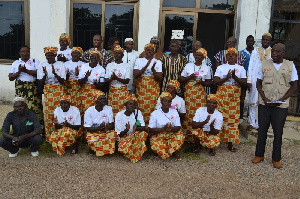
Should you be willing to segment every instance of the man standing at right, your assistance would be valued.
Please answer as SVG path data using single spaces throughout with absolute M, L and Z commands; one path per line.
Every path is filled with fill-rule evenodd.
M 262 42 L 262 47 L 256 48 L 252 51 L 249 63 L 247 74 L 247 86 L 250 91 L 249 94 L 249 110 L 248 125 L 247 129 L 248 131 L 252 131 L 254 129 L 258 129 L 259 126 L 258 121 L 256 118 L 256 112 L 258 104 L 258 92 L 256 86 L 257 76 L 259 73 L 260 68 L 261 70 L 261 63 L 266 60 L 271 59 L 271 50 L 272 48 L 270 47 L 272 36 L 270 33 L 264 33 L 262 36 L 261 44 Z
M 272 60 L 267 60 L 262 63 L 261 68 L 257 77 L 257 88 L 259 95 L 259 99 L 258 116 L 259 124 L 258 137 L 255 154 L 255 158 L 251 161 L 255 164 L 263 161 L 264 157 L 267 134 L 270 124 L 272 125 L 274 136 L 272 158 L 273 166 L 278 169 L 283 168 L 280 162 L 281 158 L 281 151 L 283 128 L 287 117 L 289 102 L 289 97 L 296 91 L 298 78 L 297 71 L 293 62 L 283 59 L 285 52 L 285 45 L 278 43 L 273 48 L 271 52 Z

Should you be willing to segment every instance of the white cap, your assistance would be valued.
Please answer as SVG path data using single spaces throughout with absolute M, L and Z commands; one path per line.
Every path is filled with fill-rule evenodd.
M 124 42 L 124 43 L 129 41 L 133 41 L 131 42 L 135 41 L 131 38 L 126 38 Z

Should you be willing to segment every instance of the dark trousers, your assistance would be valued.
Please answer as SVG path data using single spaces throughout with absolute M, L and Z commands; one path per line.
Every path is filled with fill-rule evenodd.
M 40 135 L 36 135 L 34 136 L 26 139 L 18 146 L 16 146 L 12 144 L 12 140 L 5 138 L 4 137 L 0 138 L 0 147 L 1 147 L 6 150 L 13 154 L 18 152 L 19 148 L 28 148 L 30 145 L 31 149 L 31 152 L 35 152 L 39 150 L 40 145 L 43 144 L 43 139 Z
M 283 129 L 286 119 L 288 111 L 288 108 L 280 108 L 272 106 L 260 105 L 258 107 L 258 120 L 259 126 L 258 133 L 258 137 L 255 154 L 256 157 L 264 157 L 267 134 L 270 124 L 272 125 L 274 137 L 273 146 L 272 159 L 275 161 L 280 161 L 281 159 L 281 149 L 282 141 Z

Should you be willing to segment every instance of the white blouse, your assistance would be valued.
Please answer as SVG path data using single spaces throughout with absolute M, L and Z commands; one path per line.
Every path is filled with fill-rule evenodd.
M 84 127 L 96 127 L 100 126 L 103 121 L 105 124 L 114 122 L 113 117 L 112 107 L 105 105 L 102 111 L 98 112 L 94 106 L 89 107 L 85 112 L 84 117 Z
M 164 113 L 161 108 L 157 110 L 156 110 L 151 113 L 150 119 L 148 127 L 151 128 L 163 128 L 168 123 L 172 123 L 170 124 L 174 127 L 181 126 L 180 119 L 178 112 L 174 109 L 172 109 L 170 108 L 168 113 Z
M 78 108 L 74 106 L 70 106 L 69 110 L 66 112 L 63 111 L 60 106 L 56 108 L 54 112 L 54 117 L 57 117 L 58 123 L 59 124 L 65 123 L 63 122 L 66 121 L 70 124 L 73 125 L 81 125 L 81 119 L 80 112 Z
M 184 99 L 180 97 L 177 94 L 176 96 L 173 100 L 172 98 L 171 108 L 176 110 L 180 113 L 186 113 L 186 110 L 185 103 Z M 158 98 L 156 108 L 157 110 L 161 108 L 162 106 L 160 98 Z
M 105 73 L 105 69 L 101 66 L 98 63 L 97 66 L 93 68 L 89 66 L 89 63 L 84 63 L 86 64 L 83 64 L 79 73 L 78 79 L 80 79 L 84 78 L 87 72 L 90 71 L 92 72 L 85 83 L 92 84 L 94 84 L 94 81 L 100 82 L 104 82 Z
M 19 60 L 14 61 L 12 64 L 12 66 L 9 73 L 17 73 L 19 69 L 19 65 L 25 66 L 27 70 L 37 70 L 40 63 L 38 60 L 30 58 L 26 63 L 20 58 L 19 59 Z M 15 79 L 17 80 L 24 81 L 35 81 L 36 79 L 37 78 L 27 73 L 21 72 L 19 76 Z
M 144 121 L 143 116 L 140 110 L 138 110 L 134 109 L 136 110 L 129 116 L 127 116 L 124 114 L 125 110 L 123 110 L 117 113 L 115 117 L 115 131 L 119 134 L 126 129 L 126 125 L 129 121 L 130 126 L 130 130 L 126 133 L 129 134 L 133 133 L 133 127 L 136 123 L 135 115 L 137 112 L 138 111 L 137 120 L 139 120 L 141 124 L 141 126 L 145 126 L 145 122 Z
M 52 64 L 49 64 L 48 62 L 44 62 L 40 64 L 37 71 L 37 79 L 42 79 L 45 74 L 43 70 L 43 67 L 47 67 L 46 68 L 48 74 L 45 81 L 46 84 L 60 85 L 59 81 L 58 80 L 52 72 Z M 57 75 L 66 80 L 66 69 L 63 62 L 59 61 L 57 61 L 53 64 L 54 66 L 54 68 Z
M 78 79 L 78 78 L 75 74 L 75 68 L 78 67 L 79 72 L 80 72 L 82 65 L 85 64 L 85 63 L 81 61 L 75 62 L 74 63 L 72 60 L 68 61 L 64 63 L 67 71 L 68 69 L 70 73 L 70 79 Z
M 218 130 L 221 130 L 223 123 L 223 117 L 222 113 L 215 109 L 214 113 L 209 115 L 211 115 L 209 122 L 207 124 L 203 125 L 202 129 L 205 131 L 210 131 L 210 125 L 213 120 L 216 119 L 214 123 L 214 128 Z M 198 122 L 202 122 L 206 120 L 209 114 L 207 111 L 207 107 L 201 107 L 198 109 L 197 110 L 193 119 L 193 121 Z
M 130 77 L 130 68 L 129 64 L 123 63 L 118 64 L 114 62 L 110 63 L 109 63 L 106 68 L 105 78 L 107 79 L 111 79 L 110 78 L 113 73 L 114 72 L 117 77 L 123 79 L 129 79 Z M 116 80 L 113 80 L 110 84 L 110 86 L 117 87 L 127 86 L 124 84 Z
M 151 69 L 155 61 L 156 63 L 156 64 L 154 68 L 156 72 L 162 72 L 162 63 L 161 61 L 154 58 L 153 58 L 150 63 L 149 65 L 142 75 L 143 76 L 147 76 L 154 77 L 154 75 Z M 146 58 L 137 58 L 135 64 L 134 69 L 140 70 L 147 65 L 148 61 Z
M 227 75 L 229 70 L 235 70 L 235 75 L 239 78 L 247 78 L 246 73 L 246 71 L 243 66 L 241 66 L 237 64 L 233 65 L 229 65 L 228 63 L 226 64 L 224 64 L 217 67 L 216 71 L 214 76 L 220 77 L 220 79 L 222 79 L 226 78 Z M 235 85 L 238 83 L 232 78 L 230 78 L 230 79 L 223 83 L 224 84 Z
M 64 55 L 66 57 L 67 61 L 72 60 L 72 55 L 71 57 L 72 49 L 68 47 L 66 48 L 68 49 L 61 51 L 60 48 L 58 48 L 57 55 L 55 59 L 56 60 L 57 60 L 57 56 L 61 54 L 62 55 Z
M 135 63 L 136 59 L 139 57 L 139 53 L 137 51 L 133 50 L 129 54 L 126 50 L 124 53 L 124 55 L 122 59 L 123 63 L 128 63 L 129 65 L 130 77 L 130 81 L 127 85 L 128 90 L 132 90 L 133 88 L 132 86 L 133 82 L 133 70 Z
M 211 74 L 210 67 L 209 67 L 204 63 L 201 64 L 203 65 L 198 66 L 193 63 L 188 63 L 184 68 L 180 76 L 187 77 L 193 74 L 196 74 L 198 80 L 203 79 L 201 80 L 205 81 L 205 79 L 211 79 Z

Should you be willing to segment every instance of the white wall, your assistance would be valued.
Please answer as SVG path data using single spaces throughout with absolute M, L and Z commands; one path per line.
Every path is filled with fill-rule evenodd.
M 269 31 L 270 23 L 271 12 L 272 0 L 239 0 L 238 3 L 237 13 L 236 32 L 236 37 L 238 40 L 238 47 L 237 45 L 238 50 L 243 50 L 246 46 L 246 39 L 248 35 L 253 35 L 255 39 L 257 46 L 260 46 L 261 37 L 264 33 Z
M 46 46 L 55 46 L 59 47 L 59 37 L 61 33 L 69 33 L 69 15 L 70 5 L 69 0 L 30 0 L 30 39 L 31 55 L 42 62 L 46 60 L 45 59 L 43 48 Z
M 0 102 L 12 101 L 14 99 L 15 95 L 15 86 L 14 81 L 9 81 L 8 76 L 11 66 L 12 65 L 0 65 Z
M 160 0 L 140 0 L 139 3 L 139 22 L 138 31 L 139 29 L 138 36 L 138 51 L 141 52 L 144 50 L 144 46 L 148 43 L 149 43 L 151 38 L 154 36 L 158 36 L 158 26 L 159 16 L 160 4 Z

